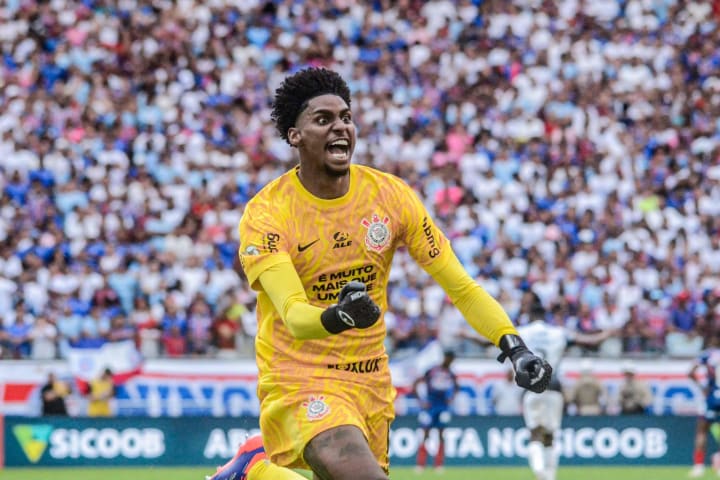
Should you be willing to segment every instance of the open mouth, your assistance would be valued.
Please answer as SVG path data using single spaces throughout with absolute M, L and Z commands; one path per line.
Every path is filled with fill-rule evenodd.
M 339 139 L 330 143 L 326 148 L 327 150 L 333 158 L 340 161 L 344 160 L 348 160 L 350 155 L 350 142 L 346 139 Z

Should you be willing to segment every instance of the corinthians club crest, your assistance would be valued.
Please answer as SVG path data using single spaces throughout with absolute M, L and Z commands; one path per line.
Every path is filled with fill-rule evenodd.
M 311 395 L 308 400 L 303 402 L 301 405 L 307 409 L 307 416 L 309 420 L 315 420 L 319 419 L 323 417 L 329 413 L 330 409 L 326 402 L 324 400 L 324 396 L 322 395 L 317 396 Z
M 377 253 L 384 251 L 389 246 L 391 238 L 391 232 L 389 226 L 390 221 L 389 217 L 385 216 L 381 219 L 378 214 L 373 214 L 370 220 L 364 218 L 360 223 L 368 229 L 365 238 L 365 244 L 368 249 Z

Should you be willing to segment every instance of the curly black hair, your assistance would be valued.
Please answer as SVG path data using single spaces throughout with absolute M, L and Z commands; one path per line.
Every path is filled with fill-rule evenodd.
M 286 78 L 276 90 L 271 117 L 281 137 L 289 144 L 288 130 L 294 126 L 299 116 L 307 106 L 309 101 L 315 97 L 326 94 L 336 95 L 343 99 L 349 107 L 351 103 L 350 90 L 347 84 L 337 72 L 323 68 L 306 68 Z

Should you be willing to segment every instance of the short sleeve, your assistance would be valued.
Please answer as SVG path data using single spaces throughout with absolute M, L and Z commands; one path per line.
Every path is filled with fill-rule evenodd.
M 272 215 L 270 206 L 262 202 L 250 202 L 246 207 L 239 225 L 239 235 L 240 239 L 239 256 L 242 267 L 252 288 L 257 289 L 256 281 L 263 271 L 279 263 L 289 260 L 287 231 L 282 216 Z

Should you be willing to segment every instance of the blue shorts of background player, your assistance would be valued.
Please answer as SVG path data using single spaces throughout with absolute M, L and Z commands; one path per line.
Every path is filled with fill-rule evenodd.
M 706 407 L 703 416 L 705 419 L 711 422 L 715 422 L 720 421 L 720 403 L 714 398 L 711 397 L 706 400 Z
M 418 420 L 422 427 L 427 429 L 434 428 L 443 428 L 448 425 L 452 417 L 449 406 L 445 405 L 433 405 L 419 413 Z

